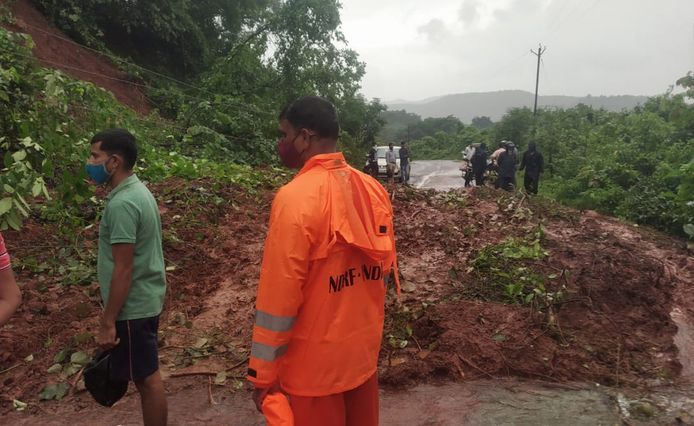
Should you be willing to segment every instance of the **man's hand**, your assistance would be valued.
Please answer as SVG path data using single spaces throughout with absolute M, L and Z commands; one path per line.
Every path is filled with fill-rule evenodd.
M 270 393 L 280 391 L 280 386 L 276 383 L 268 387 L 262 388 L 256 387 L 254 388 L 252 397 L 258 411 L 262 413 L 262 404 L 266 396 Z
M 105 351 L 113 348 L 118 345 L 120 340 L 116 338 L 116 331 L 115 322 L 106 322 L 102 321 L 99 330 L 97 337 L 97 344 L 101 350 Z

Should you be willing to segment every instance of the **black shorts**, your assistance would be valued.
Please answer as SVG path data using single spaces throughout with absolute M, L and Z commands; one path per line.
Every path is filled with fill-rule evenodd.
M 143 380 L 158 370 L 158 340 L 157 336 L 159 321 L 159 316 L 133 320 L 116 321 L 116 335 L 120 342 L 111 352 L 111 378 L 117 380 L 128 380 L 136 382 Z

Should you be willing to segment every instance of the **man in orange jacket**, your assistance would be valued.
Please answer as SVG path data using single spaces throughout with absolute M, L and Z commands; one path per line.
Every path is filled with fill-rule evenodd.
M 378 384 L 376 374 L 383 327 L 386 286 L 393 278 L 398 288 L 392 209 L 387 192 L 375 179 L 347 165 L 342 153 L 336 151 L 339 127 L 334 105 L 319 97 L 303 97 L 288 105 L 280 115 L 278 150 L 284 166 L 301 169 L 294 179 L 279 190 L 273 202 L 256 303 L 256 314 L 248 377 L 255 386 L 254 399 L 259 410 L 266 395 L 276 392 L 287 393 L 295 425 L 366 426 L 378 424 Z

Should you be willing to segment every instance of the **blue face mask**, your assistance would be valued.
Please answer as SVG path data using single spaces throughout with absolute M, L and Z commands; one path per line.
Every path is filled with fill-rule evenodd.
M 111 156 L 103 162 L 96 164 L 92 164 L 88 163 L 85 165 L 85 169 L 88 175 L 93 181 L 99 185 L 103 185 L 109 181 L 112 175 L 106 168 L 106 163 L 110 160 Z

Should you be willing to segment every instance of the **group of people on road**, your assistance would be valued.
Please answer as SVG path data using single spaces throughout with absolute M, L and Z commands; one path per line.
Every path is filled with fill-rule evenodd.
M 511 192 L 517 187 L 516 176 L 518 169 L 518 149 L 512 141 L 500 141 L 499 147 L 490 156 L 487 152 L 486 143 L 468 145 L 462 153 L 464 163 L 462 167 L 466 187 L 471 186 L 474 178 L 475 186 L 483 186 L 488 173 L 496 173 L 496 178 L 494 184 L 495 188 L 500 188 Z M 527 193 L 537 195 L 540 175 L 544 172 L 544 160 L 542 155 L 537 149 L 536 142 L 530 142 L 520 161 L 520 171 L 525 170 L 524 181 L 524 187 Z
M 272 204 L 259 280 L 247 378 L 254 385 L 253 400 L 270 425 L 297 425 L 376 426 L 379 421 L 379 397 L 377 366 L 383 330 L 386 289 L 391 285 L 399 292 L 392 205 L 387 192 L 376 179 L 349 166 L 336 146 L 340 129 L 335 107 L 323 98 L 308 95 L 289 104 L 279 115 L 278 153 L 283 166 L 299 170 L 295 177 L 278 191 Z M 104 307 L 99 319 L 96 342 L 108 367 L 96 386 L 122 389 L 118 397 L 100 398 L 86 380 L 92 369 L 85 370 L 85 382 L 97 401 L 110 406 L 124 394 L 129 382 L 134 382 L 140 395 L 143 421 L 146 426 L 167 424 L 167 402 L 158 362 L 158 327 L 167 289 L 160 212 L 154 196 L 134 172 L 138 154 L 134 136 L 126 129 L 110 129 L 94 134 L 85 168 L 90 180 L 109 189 L 99 227 L 97 275 Z M 20 292 L 13 275 L 4 242 L 0 234 L 0 326 L 7 321 L 20 303 Z M 410 157 L 405 145 L 400 152 L 401 170 Z M 387 158 L 392 165 L 393 146 Z
M 385 162 L 385 169 L 387 181 L 392 185 L 399 170 L 400 174 L 400 181 L 404 184 L 408 184 L 410 179 L 410 150 L 406 141 L 402 141 L 400 146 L 396 153 L 394 143 L 389 143 L 388 148 L 385 152 L 384 158 Z M 378 146 L 374 143 L 368 154 L 367 166 L 364 171 L 370 174 L 372 177 L 377 178 L 379 174 L 378 157 Z

